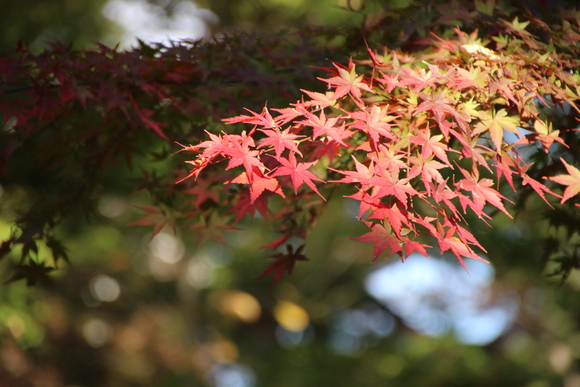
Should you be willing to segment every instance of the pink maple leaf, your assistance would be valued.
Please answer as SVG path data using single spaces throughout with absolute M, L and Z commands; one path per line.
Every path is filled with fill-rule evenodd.
M 324 198 L 319 192 L 312 180 L 324 182 L 306 169 L 317 163 L 316 162 L 302 163 L 297 162 L 294 152 L 291 152 L 288 160 L 282 157 L 278 160 L 283 166 L 278 167 L 272 175 L 272 177 L 279 176 L 290 175 L 293 183 L 296 195 L 299 187 L 303 184 L 307 185 L 321 197 Z
M 263 148 L 268 146 L 272 146 L 275 151 L 276 157 L 278 160 L 286 148 L 293 152 L 298 153 L 301 157 L 302 155 L 298 149 L 295 141 L 299 138 L 305 136 L 300 136 L 293 134 L 289 133 L 289 129 L 281 131 L 277 128 L 264 130 L 260 129 L 267 137 L 260 140 L 260 146 L 257 148 Z

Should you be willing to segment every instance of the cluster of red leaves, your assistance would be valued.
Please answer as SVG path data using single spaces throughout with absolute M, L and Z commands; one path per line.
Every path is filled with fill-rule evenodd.
M 15 186 L 27 190 L 32 196 L 14 216 L 12 236 L 0 242 L 0 259 L 14 252 L 22 252 L 21 262 L 26 263 L 36 252 L 38 242 L 51 247 L 54 264 L 63 254 L 50 243 L 56 227 L 78 208 L 91 218 L 97 213 L 95 198 L 118 191 L 119 186 L 129 186 L 135 191 L 147 191 L 150 195 L 150 202 L 137 207 L 148 214 L 132 224 L 152 227 L 155 234 L 165 226 L 173 228 L 188 212 L 183 203 L 193 194 L 198 196 L 194 205 L 208 204 L 207 199 L 219 200 L 212 189 L 200 190 L 203 186 L 174 185 L 174 176 L 170 174 L 159 175 L 154 171 L 162 162 L 181 166 L 180 158 L 172 157 L 174 141 L 194 141 L 205 134 L 202 129 L 214 124 L 222 117 L 234 114 L 247 106 L 257 108 L 262 105 L 264 96 L 255 91 L 261 89 L 278 91 L 268 99 L 279 103 L 296 98 L 299 94 L 298 84 L 307 85 L 327 52 L 318 42 L 318 30 L 296 32 L 290 36 L 241 33 L 212 42 L 175 42 L 168 44 L 143 44 L 134 50 L 120 51 L 102 45 L 93 50 L 77 50 L 55 43 L 52 48 L 40 53 L 31 52 L 21 45 L 15 52 L 0 58 L 0 183 L 4 191 L 11 192 Z M 219 238 L 222 225 L 214 229 L 209 218 L 194 226 L 200 228 L 200 233 Z M 119 165 L 132 165 L 136 156 L 140 167 L 126 172 Z
M 246 134 L 209 134 L 210 138 L 196 145 L 184 146 L 183 150 L 197 153 L 189 177 L 197 178 L 208 166 L 225 160 L 226 170 L 235 169 L 238 175 L 224 184 L 238 184 L 242 191 L 230 202 L 238 210 L 236 221 L 258 209 L 266 217 L 268 213 L 268 198 L 273 195 L 294 197 L 283 202 L 311 206 L 312 191 L 324 199 L 324 194 L 339 185 L 351 186 L 354 193 L 348 197 L 360 202 L 359 218 L 370 228 L 369 232 L 355 239 L 374 243 L 374 261 L 385 253 L 398 255 L 403 260 L 415 251 L 426 256 L 427 241 L 434 239 L 442 252 L 452 252 L 462 264 L 465 257 L 481 259 L 475 249 L 485 250 L 468 230 L 465 215 L 469 209 L 485 222 L 498 210 L 511 218 L 505 204 L 510 201 L 500 190 L 500 182 L 515 190 L 527 185 L 549 204 L 547 194 L 559 197 L 543 181 L 528 175 L 529 162 L 517 152 L 520 147 L 541 145 L 546 153 L 556 143 L 564 143 L 558 130 L 537 107 L 542 104 L 570 104 L 575 110 L 580 88 L 580 75 L 571 73 L 562 68 L 573 60 L 534 39 L 525 29 L 526 24 L 516 20 L 505 24 L 505 32 L 494 37 L 496 52 L 474 33 L 467 34 L 457 30 L 457 36 L 449 39 L 434 38 L 431 49 L 412 57 L 387 49 L 380 53 L 369 50 L 370 60 L 333 65 L 325 79 L 329 90 L 326 94 L 306 91 L 302 100 L 280 109 L 269 108 L 224 120 L 230 124 L 242 123 L 253 126 Z M 577 194 L 580 171 L 566 163 L 569 174 L 550 179 L 568 186 L 561 202 Z M 295 235 L 296 229 L 287 228 L 280 239 L 268 247 L 276 247 Z M 267 219 L 274 222 L 286 217 L 274 214 Z M 277 259 L 287 258 L 283 253 Z

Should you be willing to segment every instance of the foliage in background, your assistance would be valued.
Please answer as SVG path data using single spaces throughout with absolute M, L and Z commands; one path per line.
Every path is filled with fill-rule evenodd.
M 311 199 L 312 193 L 297 191 L 304 183 L 321 196 L 313 182 L 322 180 L 307 170 L 319 160 L 318 175 L 326 179 L 327 168 L 346 176 L 335 182 L 363 184 L 353 198 L 361 202 L 360 216 L 366 214 L 371 231 L 360 239 L 375 243 L 375 260 L 386 250 L 404 258 L 415 251 L 426 254 L 423 234 L 436 238 L 442 252 L 450 249 L 461 261 L 463 257 L 479 258 L 472 247 L 484 249 L 461 221 L 468 208 L 481 218 L 491 218 L 484 210 L 486 202 L 510 216 L 503 203 L 508 200 L 484 174 L 506 180 L 513 190 L 528 195 L 530 188 L 540 195 L 553 194 L 540 180 L 562 170 L 552 158 L 568 157 L 567 173 L 550 179 L 567 186 L 562 203 L 577 194 L 573 151 L 565 157 L 566 148 L 575 149 L 574 116 L 578 94 L 576 33 L 567 19 L 551 26 L 529 14 L 530 21 L 494 19 L 492 1 L 452 15 L 465 17 L 467 30 L 476 22 L 489 31 L 483 41 L 476 30 L 468 34 L 457 29 L 458 38 L 449 38 L 446 6 L 425 5 L 433 29 L 428 37 L 419 23 L 409 36 L 388 36 L 392 31 L 375 27 L 368 40 L 379 37 L 401 44 L 401 52 L 386 48 L 381 54 L 370 52 L 372 61 L 360 62 L 369 69 L 359 76 L 352 60 L 344 65 L 337 63 L 326 81 L 331 89 L 326 94 L 307 92 L 310 98 L 281 111 L 274 120 L 268 110 L 228 120 L 255 124 L 250 134 L 218 136 L 186 150 L 204 150 L 189 176 L 202 177 L 195 183 L 169 185 L 173 172 L 166 170 L 161 179 L 153 172 L 144 170 L 134 189 L 148 189 L 153 203 L 141 207 L 148 215 L 133 224 L 154 226 L 154 235 L 165 226 L 175 229 L 177 221 L 198 232 L 200 241 L 208 237 L 221 240 L 221 234 L 248 213 L 269 213 L 268 194 L 285 195 L 282 188 L 291 183 L 295 192 L 273 209 L 280 238 L 268 246 L 275 249 L 295 236 L 304 240 L 324 205 Z M 124 162 L 132 166 L 134 155 L 147 154 L 171 164 L 172 145 L 162 146 L 154 137 L 179 143 L 192 143 L 205 129 L 218 134 L 223 118 L 244 108 L 254 109 L 266 97 L 257 91 L 275 90 L 276 97 L 291 101 L 301 87 L 297 79 L 311 79 L 332 46 L 328 29 L 309 29 L 289 35 L 265 36 L 242 34 L 209 43 L 176 43 L 168 47 L 159 44 L 121 53 L 103 46 L 98 50 L 72 51 L 60 45 L 37 56 L 20 47 L 18 54 L 2 59 L 4 125 L 0 172 L 8 178 L 4 186 L 31 184 L 40 195 L 32 194 L 15 219 L 11 234 L 1 242 L 2 256 L 18 246 L 21 256 L 11 280 L 25 278 L 30 284 L 49 281 L 47 258 L 39 255 L 39 242 L 51 251 L 52 266 L 69 257 L 53 230 L 76 207 L 90 217 L 93 202 L 105 185 L 100 174 L 106 164 Z M 290 249 L 270 266 L 268 273 L 292 272 L 293 260 L 306 258 Z M 230 159 L 226 170 L 243 165 L 246 172 L 226 178 L 218 169 L 207 170 L 218 158 Z M 224 181 L 240 185 L 251 185 L 251 190 L 218 190 Z M 560 258 L 559 272 L 569 273 L 570 258 Z M 370 14 L 356 35 L 367 36 Z M 523 152 L 543 146 L 523 158 L 517 145 L 529 145 Z M 373 23 L 387 22 L 389 18 L 384 10 Z M 566 120 L 556 117 L 559 110 L 567 109 Z M 514 140 L 504 140 L 504 129 L 512 133 Z M 522 178 L 514 183 L 513 174 Z
M 349 11 L 354 24 L 274 34 L 238 33 L 207 43 L 144 44 L 133 51 L 118 52 L 106 47 L 78 52 L 59 45 L 38 55 L 23 47 L 2 59 L 0 158 L 2 263 L 13 283 L 2 295 L 4 304 L 0 314 L 4 324 L 0 379 L 32 386 L 50 379 L 56 385 L 179 385 L 204 382 L 214 386 L 221 372 L 253 368 L 261 385 L 376 385 L 388 379 L 395 385 L 514 384 L 556 384 L 579 376 L 572 371 L 578 358 L 577 280 L 573 275 L 563 293 L 541 290 L 533 276 L 539 269 L 538 240 L 550 223 L 558 227 L 544 257 L 557 259 L 554 270 L 566 276 L 577 265 L 577 211 L 572 198 L 553 210 L 534 196 L 530 182 L 562 174 L 550 188 L 559 194 L 573 193 L 577 161 L 575 119 L 578 12 L 542 2 L 404 2 L 365 3 L 361 10 Z M 457 194 L 484 216 L 493 215 L 461 179 L 476 172 L 451 149 L 475 149 L 494 174 L 514 170 L 530 180 L 513 180 L 520 195 L 496 191 L 520 204 L 519 219 L 540 218 L 518 239 L 505 237 L 511 226 L 502 215 L 491 220 L 493 228 L 475 226 L 471 231 L 500 269 L 497 298 L 505 287 L 521 297 L 523 306 L 514 329 L 486 347 L 462 347 L 451 337 L 439 339 L 415 335 L 398 318 L 392 335 L 380 336 L 367 327 L 372 316 L 394 318 L 388 309 L 365 295 L 361 282 L 373 253 L 348 238 L 367 233 L 343 213 L 340 200 L 325 202 L 293 177 L 292 143 L 310 164 L 309 152 L 339 150 L 332 168 L 346 173 L 324 172 L 326 156 L 310 169 L 326 180 L 353 179 L 378 163 L 367 159 L 386 140 L 398 145 L 410 177 L 447 181 L 446 193 Z M 257 147 L 232 163 L 232 177 L 223 176 L 223 165 L 211 165 L 197 178 L 173 184 L 190 173 L 188 152 L 173 154 L 185 145 L 207 141 L 205 129 L 216 138 L 243 139 L 244 124 L 226 125 L 220 120 L 244 114 L 243 107 L 257 112 L 239 120 L 263 123 L 267 112 L 297 101 L 303 108 L 285 135 L 308 136 L 315 145 L 309 150 L 303 137 L 269 146 L 264 136 L 277 130 L 263 126 L 251 133 Z M 272 212 L 285 216 L 275 229 L 264 228 L 264 219 L 238 219 L 239 212 L 226 213 L 228 204 L 262 202 L 261 198 L 282 191 L 288 200 L 270 204 Z M 284 279 L 268 293 L 269 281 L 250 279 L 267 265 L 256 247 L 282 237 L 269 272 L 277 276 L 290 268 L 294 259 L 312 258 L 310 262 L 297 266 L 291 281 Z M 362 104 L 405 108 L 382 116 L 397 138 L 374 137 L 361 124 Z M 427 207 L 422 199 L 406 205 L 421 212 L 447 228 L 454 222 L 453 209 L 474 224 L 459 202 L 439 206 L 434 196 Z M 328 344 L 340 329 L 339 316 L 364 316 L 355 332 L 342 336 L 362 344 L 360 352 L 339 353 Z M 513 143 L 501 143 L 499 127 L 506 124 L 531 130 L 517 147 L 522 165 L 496 163 L 515 156 Z M 468 116 L 480 131 L 482 142 L 461 148 L 454 121 Z M 316 104 L 326 105 L 326 122 L 344 123 L 345 138 L 328 136 Z M 341 97 L 316 78 L 327 76 L 332 61 L 336 64 L 329 77 L 347 87 Z M 248 192 L 240 164 L 250 164 L 249 173 L 265 180 L 264 190 L 255 184 Z M 429 141 L 404 133 L 410 122 L 423 129 L 434 124 Z M 398 237 L 409 238 L 415 232 L 407 217 L 402 222 Z M 405 209 L 405 200 L 394 194 L 391 211 Z M 55 283 L 45 291 L 25 288 L 23 284 Z M 452 102 L 432 100 L 447 87 Z M 483 179 L 487 202 L 496 186 Z M 341 149 L 340 141 L 360 145 L 352 159 L 352 147 Z M 428 192 L 428 187 L 418 180 L 412 190 Z M 253 169 L 256 159 L 274 172 Z M 227 241 L 228 249 L 217 248 L 210 240 Z M 243 231 L 228 231 L 237 219 Z M 178 239 L 162 228 L 175 226 Z M 425 163 L 436 171 L 424 178 Z M 353 193 L 337 188 L 335 198 Z M 296 236 L 310 238 L 302 249 Z M 288 166 L 273 170 L 282 157 Z M 429 234 L 429 226 L 414 227 L 417 231 Z M 301 199 L 312 200 L 312 207 L 302 206 Z M 491 178 L 484 166 L 479 177 Z M 441 212 L 428 214 L 434 204 Z M 148 226 L 124 228 L 129 223 Z M 320 226 L 309 234 L 316 219 Z M 481 105 L 471 106 L 468 96 Z
M 59 42 L 63 44 L 74 44 L 76 48 L 82 48 L 93 44 L 112 26 L 100 13 L 106 0 L 78 0 L 74 1 L 52 0 L 39 1 L 35 0 L 24 0 L 19 2 L 5 1 L 0 4 L 0 23 L 3 27 L 3 32 L 0 38 L 0 52 L 3 56 L 14 50 L 16 42 L 21 41 L 30 46 L 31 49 L 37 52 L 48 47 L 52 42 Z

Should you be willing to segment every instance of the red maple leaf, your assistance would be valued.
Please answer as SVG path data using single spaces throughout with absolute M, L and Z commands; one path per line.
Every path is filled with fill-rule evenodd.
M 437 226 L 437 231 L 431 234 L 437 237 L 441 253 L 450 250 L 456 257 L 466 271 L 468 271 L 464 261 L 462 257 L 467 257 L 477 259 L 487 263 L 488 262 L 477 255 L 468 245 L 466 241 L 461 239 L 461 233 L 457 238 L 455 227 L 450 227 L 445 231 L 442 225 L 438 221 Z
M 245 167 L 247 173 L 251 176 L 252 174 L 252 167 L 264 167 L 261 161 L 257 157 L 260 153 L 260 151 L 250 149 L 250 147 L 254 147 L 255 144 L 252 138 L 244 133 L 241 135 L 225 135 L 224 138 L 228 140 L 228 146 L 221 149 L 222 153 L 230 157 L 229 165 L 224 169 L 228 170 L 237 166 L 242 165 Z
M 306 101 L 301 104 L 306 107 L 315 106 L 320 108 L 324 108 L 332 106 L 336 103 L 336 98 L 335 93 L 331 91 L 324 94 L 301 89 L 301 91 L 307 94 L 311 99 L 310 101 Z
M 432 159 L 424 161 L 420 159 L 412 156 L 410 160 L 413 165 L 410 170 L 408 177 L 412 178 L 422 174 L 423 182 L 427 188 L 427 192 L 430 192 L 429 187 L 427 183 L 433 182 L 439 183 L 443 183 L 444 179 L 438 169 L 446 168 L 445 164 L 444 164 Z
M 193 187 L 182 192 L 189 194 L 196 195 L 194 206 L 199 210 L 202 204 L 208 200 L 212 200 L 215 204 L 219 203 L 219 198 L 216 190 L 211 188 L 217 181 L 222 180 L 217 176 L 211 176 L 207 178 L 198 179 Z
M 316 162 L 302 163 L 297 162 L 294 152 L 290 152 L 289 160 L 282 157 L 278 161 L 283 165 L 277 168 L 271 176 L 273 177 L 278 176 L 290 175 L 295 190 L 295 194 L 297 194 L 298 188 L 303 184 L 307 185 L 321 197 L 324 198 L 319 192 L 312 180 L 324 182 L 322 179 L 320 179 L 306 169 L 317 163 Z
M 446 204 L 453 214 L 457 216 L 459 213 L 459 211 L 451 200 L 457 197 L 462 195 L 450 189 L 447 184 L 447 180 L 443 181 L 445 182 L 439 184 L 435 184 L 432 182 L 427 182 L 426 184 L 427 192 L 431 193 L 433 199 L 438 203 L 442 202 Z
M 468 206 L 472 208 L 478 216 L 486 216 L 483 209 L 487 201 L 488 202 L 503 212 L 509 217 L 512 218 L 511 214 L 504 207 L 502 200 L 508 200 L 504 196 L 491 187 L 493 185 L 493 181 L 487 178 L 479 179 L 479 176 L 473 176 L 463 169 L 459 168 L 465 177 L 457 183 L 458 187 L 466 191 L 471 193 L 472 201 L 468 202 L 466 196 L 459 196 L 460 201 L 465 211 Z
M 442 80 L 446 80 L 446 77 L 440 73 L 437 67 L 433 65 L 427 64 L 430 68 L 430 70 L 421 69 L 417 72 L 413 70 L 408 68 L 400 67 L 401 71 L 404 75 L 399 82 L 399 86 L 412 86 L 415 93 L 428 87 L 435 87 L 437 82 L 436 81 L 442 82 Z
M 405 208 L 399 208 L 403 205 L 398 206 L 398 205 L 389 206 L 387 205 L 382 205 L 379 207 L 374 209 L 373 214 L 369 216 L 369 219 L 375 219 L 386 220 L 392 228 L 396 235 L 400 238 L 401 234 L 402 226 L 404 225 L 410 229 L 414 228 L 409 220 L 410 215 Z
M 226 213 L 234 213 L 236 217 L 234 223 L 238 223 L 246 214 L 250 214 L 251 218 L 253 219 L 255 215 L 256 210 L 265 218 L 267 217 L 269 212 L 268 207 L 268 195 L 260 195 L 256 200 L 252 200 L 251 193 L 246 190 L 243 190 L 235 203 Z
M 464 124 L 465 120 L 453 106 L 457 102 L 452 99 L 445 97 L 447 91 L 443 91 L 435 96 L 430 96 L 424 93 L 419 93 L 418 96 L 424 100 L 415 110 L 415 114 L 422 112 L 428 111 L 432 112 L 437 123 L 442 124 L 447 116 L 449 115 L 453 116 L 460 125 Z
M 261 278 L 268 275 L 274 275 L 272 286 L 276 284 L 281 279 L 285 273 L 292 274 L 296 261 L 306 261 L 309 259 L 301 253 L 305 245 L 300 246 L 295 252 L 292 245 L 288 244 L 286 245 L 287 251 L 286 253 L 278 253 L 272 256 L 275 260 L 260 274 L 253 279 Z
M 259 129 L 268 136 L 260 141 L 260 146 L 257 148 L 263 148 L 268 146 L 272 146 L 275 151 L 276 157 L 278 160 L 286 148 L 293 152 L 297 153 L 302 157 L 302 153 L 297 149 L 296 139 L 305 136 L 300 136 L 293 134 L 289 133 L 289 129 L 281 131 L 277 128 L 265 130 Z
M 381 224 L 369 222 L 365 222 L 371 229 L 371 231 L 359 237 L 350 239 L 366 242 L 374 243 L 374 249 L 373 258 L 371 262 L 375 262 L 386 250 L 389 255 L 402 252 L 402 243 L 399 237 L 395 234 L 393 232 L 390 225 L 383 226 Z
M 352 171 L 342 171 L 331 168 L 329 169 L 342 174 L 346 176 L 339 180 L 334 180 L 330 182 L 347 183 L 360 183 L 364 185 L 371 184 L 374 177 L 374 166 L 372 160 L 368 167 L 361 163 L 353 156 L 351 156 L 355 163 L 356 172 Z
M 408 195 L 416 195 L 420 196 L 420 193 L 411 186 L 409 182 L 411 178 L 399 179 L 397 174 L 391 172 L 385 171 L 372 179 L 371 182 L 374 186 L 371 196 L 378 198 L 381 198 L 388 195 L 394 195 L 406 208 L 408 199 Z
M 337 64 L 334 65 L 338 71 L 339 76 L 328 79 L 318 78 L 323 81 L 336 86 L 336 90 L 334 96 L 336 100 L 350 93 L 358 100 L 362 95 L 360 90 L 372 91 L 368 85 L 363 80 L 363 75 L 356 75 L 355 66 L 351 58 L 347 67 Z
M 410 138 L 410 141 L 415 144 L 422 146 L 422 157 L 423 161 L 427 160 L 433 154 L 451 168 L 451 165 L 448 159 L 447 154 L 452 151 L 460 153 L 449 148 L 445 143 L 441 142 L 443 135 L 438 135 L 430 136 L 430 130 L 426 129 L 424 132 L 420 130 L 415 131 L 416 135 Z
M 266 128 L 274 128 L 278 127 L 278 125 L 273 118 L 265 106 L 261 115 L 248 109 L 245 109 L 253 115 L 251 116 L 245 115 L 241 115 L 234 117 L 222 120 L 228 124 L 239 123 L 244 123 L 257 125 Z
M 359 111 L 350 113 L 351 117 L 357 121 L 351 124 L 351 127 L 359 129 L 368 134 L 373 142 L 378 143 L 381 141 L 381 137 L 391 140 L 398 140 L 397 136 L 392 132 L 390 123 L 398 117 L 390 115 L 387 107 L 383 107 L 373 106 L 373 107 L 364 111 Z
M 304 111 L 304 115 L 306 116 L 307 120 L 298 121 L 297 123 L 313 127 L 313 135 L 312 137 L 314 140 L 321 136 L 326 135 L 331 139 L 346 147 L 346 145 L 343 140 L 345 136 L 345 130 L 344 125 L 336 127 L 339 118 L 326 118 L 324 111 L 320 111 L 320 117 L 307 111 Z
M 127 226 L 154 226 L 153 232 L 151 238 L 155 236 L 167 225 L 175 234 L 175 218 L 164 210 L 157 207 L 142 205 L 133 205 L 136 207 L 148 213 L 147 215 L 134 222 L 131 223 Z
M 264 175 L 261 170 L 256 167 L 253 167 L 252 172 L 252 177 L 248 178 L 247 172 L 243 172 L 233 180 L 225 182 L 225 184 L 230 184 L 234 183 L 241 184 L 251 184 L 250 190 L 251 194 L 251 203 L 255 202 L 260 195 L 266 190 L 276 193 L 285 198 L 285 196 L 277 179 L 273 177 L 269 177 Z

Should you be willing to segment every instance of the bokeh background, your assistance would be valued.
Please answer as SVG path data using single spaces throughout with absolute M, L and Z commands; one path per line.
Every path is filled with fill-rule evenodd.
M 69 387 L 116 386 L 207 386 L 217 387 L 378 386 L 555 386 L 580 387 L 580 276 L 574 271 L 562 285 L 560 277 L 548 278 L 541 262 L 541 242 L 550 232 L 543 217 L 544 205 L 532 201 L 514 222 L 500 214 L 489 228 L 481 223 L 474 232 L 488 250 L 489 265 L 469 260 L 467 274 L 453 257 L 439 256 L 435 249 L 431 258 L 412 256 L 404 263 L 394 259 L 370 264 L 373 247 L 350 239 L 367 231 L 356 219 L 354 203 L 336 194 L 308 240 L 305 253 L 311 261 L 298 263 L 294 273 L 271 288 L 270 278 L 252 279 L 270 263 L 259 246 L 272 241 L 272 233 L 260 219 L 243 221 L 239 231 L 225 231 L 225 245 L 209 239 L 200 243 L 194 231 L 163 231 L 154 237 L 148 227 L 126 227 L 142 215 L 132 204 L 140 198 L 124 184 L 135 172 L 123 166 L 109 166 L 110 183 L 96 205 L 100 216 L 89 222 L 80 214 L 62 227 L 72 265 L 54 273 L 55 285 L 28 287 L 23 281 L 0 286 L 0 386 Z M 208 39 L 242 31 L 274 32 L 310 25 L 350 26 L 361 21 L 340 7 L 361 8 L 361 1 L 307 0 L 213 0 L 194 2 L 182 0 L 23 0 L 0 2 L 0 53 L 7 56 L 21 40 L 38 53 L 56 40 L 80 49 L 93 47 L 98 42 L 128 50 L 140 40 L 152 42 L 186 39 Z M 10 234 L 10 221 L 29 188 L 11 187 L 8 196 L 0 184 L 0 237 Z M 405 7 L 410 1 L 368 3 L 367 7 Z M 169 167 L 155 164 L 158 173 Z M 149 168 L 150 160 L 136 160 Z

